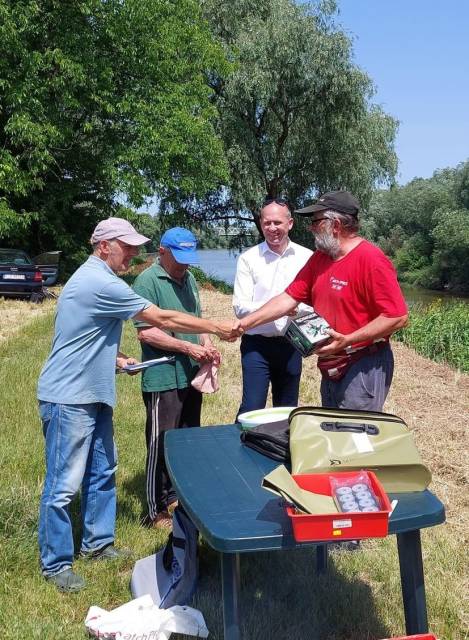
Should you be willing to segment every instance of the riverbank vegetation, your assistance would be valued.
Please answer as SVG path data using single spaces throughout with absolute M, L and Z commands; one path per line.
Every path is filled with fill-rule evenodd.
M 408 326 L 396 334 L 396 338 L 414 349 L 421 354 L 438 362 L 446 362 L 461 371 L 469 372 L 469 305 L 464 302 L 448 302 L 436 301 L 426 306 L 417 306 L 410 309 Z
M 123 560 L 115 564 L 76 562 L 76 568 L 87 580 L 87 589 L 79 594 L 61 595 L 41 577 L 38 564 L 37 537 L 37 513 L 44 472 L 43 439 L 35 399 L 37 377 L 50 348 L 53 325 L 53 303 L 44 313 L 25 327 L 26 313 L 16 315 L 15 334 L 0 343 L 0 400 L 2 407 L 3 437 L 0 444 L 2 479 L 0 489 L 0 622 L 3 640 L 53 640 L 62 637 L 72 640 L 85 639 L 84 618 L 91 604 L 110 609 L 130 600 L 129 582 L 134 560 Z M 327 575 L 314 576 L 314 550 L 252 554 L 241 558 L 241 606 L 243 614 L 243 637 L 247 640 L 264 640 L 275 637 L 299 640 L 315 637 L 325 640 L 375 640 L 404 634 L 404 625 L 395 536 L 384 539 L 365 541 L 356 553 L 332 552 Z M 464 640 L 467 626 L 464 598 L 468 519 L 465 489 L 467 478 L 467 459 L 462 455 L 469 395 L 469 376 L 428 360 L 400 343 L 394 344 L 396 364 L 395 377 L 385 409 L 403 417 L 413 432 L 418 448 L 434 476 L 431 488 L 446 505 L 447 524 L 421 531 L 430 629 L 442 640 Z M 117 544 L 131 548 L 136 559 L 153 553 L 165 543 L 166 533 L 145 528 L 139 523 L 145 508 L 144 470 L 145 466 L 144 412 L 138 377 L 118 376 L 118 402 L 115 412 L 115 431 L 119 451 Z M 222 352 L 221 391 L 204 399 L 202 422 L 206 425 L 232 422 L 237 410 L 241 393 L 239 343 L 222 343 L 214 339 Z M 193 604 L 203 612 L 213 640 L 222 640 L 221 595 L 218 555 L 201 540 L 199 586 Z M 319 404 L 319 379 L 314 356 L 305 360 L 299 400 L 301 404 Z M 221 318 L 231 316 L 231 297 L 205 288 L 201 295 L 204 316 Z M 131 322 L 125 324 L 123 350 L 138 357 L 139 347 Z M 74 501 L 71 515 L 79 531 L 79 504 Z M 11 328 L 11 315 L 2 327 L 0 314 L 0 333 L 6 336 Z M 29 303 L 17 301 L 14 306 L 28 308 Z

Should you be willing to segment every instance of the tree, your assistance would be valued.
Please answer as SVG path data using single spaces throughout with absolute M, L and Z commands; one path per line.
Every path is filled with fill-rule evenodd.
M 459 206 L 469 210 L 469 161 L 459 164 L 456 171 L 454 190 L 456 203 Z
M 78 260 L 96 221 L 114 212 L 117 195 L 125 195 L 129 203 L 137 206 L 156 193 L 162 196 L 169 192 L 200 195 L 227 178 L 222 146 L 212 127 L 216 109 L 210 102 L 211 90 L 207 82 L 206 72 L 226 73 L 225 57 L 201 17 L 197 0 L 96 0 L 0 0 L 0 237 L 34 251 L 59 247 L 70 262 Z
M 441 211 L 438 216 L 436 225 L 432 231 L 435 246 L 432 264 L 437 287 L 452 290 L 469 293 L 469 209 L 464 209 L 449 211 Z
M 429 179 L 418 178 L 403 186 L 375 192 L 365 218 L 364 230 L 368 237 L 379 244 L 387 254 L 393 258 L 400 277 L 403 281 L 433 289 L 449 289 L 462 292 L 469 292 L 469 209 L 465 206 L 467 196 L 468 170 L 469 162 L 454 168 L 439 170 Z
M 416 178 L 402 187 L 395 187 L 388 191 L 381 191 L 374 195 L 367 214 L 367 225 L 373 219 L 372 239 L 388 238 L 391 234 L 393 227 L 399 225 L 405 230 L 407 235 L 422 233 L 429 238 L 429 231 L 434 225 L 434 214 L 437 209 L 451 208 L 454 204 L 454 192 L 455 169 L 443 169 L 435 172 L 431 179 Z
M 397 123 L 379 108 L 370 103 L 374 91 L 372 82 L 352 61 L 351 41 L 334 23 L 335 2 L 299 5 L 291 0 L 203 0 L 203 8 L 214 32 L 223 44 L 228 56 L 234 63 L 234 70 L 228 75 L 213 75 L 211 81 L 215 92 L 222 136 L 230 169 L 230 181 L 204 201 L 195 200 L 188 203 L 191 215 L 201 218 L 229 219 L 242 224 L 253 220 L 264 196 L 286 195 L 294 205 L 301 205 L 318 192 L 347 187 L 367 204 L 374 184 L 393 180 L 397 164 L 393 146 Z

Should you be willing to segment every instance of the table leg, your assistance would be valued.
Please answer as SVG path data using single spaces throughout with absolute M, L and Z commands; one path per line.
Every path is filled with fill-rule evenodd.
M 316 548 L 316 569 L 318 574 L 322 574 L 326 572 L 328 563 L 328 544 L 319 544 Z
M 239 554 L 229 554 L 221 553 L 221 560 L 222 591 L 223 605 L 224 633 L 224 640 L 240 640 L 241 636 L 240 627 L 239 600 L 240 574 L 240 567 Z
M 421 545 L 420 530 L 414 530 L 408 532 L 397 534 L 397 540 L 400 568 L 401 581 L 406 627 L 406 633 L 410 635 L 424 633 L 428 633 L 428 627 L 424 578 Z

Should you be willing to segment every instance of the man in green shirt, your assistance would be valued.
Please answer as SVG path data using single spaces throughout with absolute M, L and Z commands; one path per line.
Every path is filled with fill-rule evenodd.
M 142 373 L 142 392 L 147 414 L 146 429 L 147 456 L 146 463 L 146 488 L 149 519 L 154 526 L 170 528 L 172 524 L 170 512 L 177 499 L 169 478 L 164 459 L 164 433 L 172 428 L 200 426 L 202 394 L 190 385 L 201 363 L 219 360 L 220 354 L 214 347 L 208 335 L 169 333 L 141 322 L 135 322 L 142 347 L 142 361 L 169 355 L 175 356 L 175 362 L 149 368 Z M 159 256 L 157 261 L 138 276 L 134 284 L 135 292 L 163 309 L 177 310 L 200 317 L 201 313 L 199 297 L 195 279 L 188 269 L 189 264 L 199 264 L 196 237 L 188 230 L 176 227 L 165 232 L 160 241 Z

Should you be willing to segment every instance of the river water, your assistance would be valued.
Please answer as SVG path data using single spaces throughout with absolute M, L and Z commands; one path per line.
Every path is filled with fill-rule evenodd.
M 207 249 L 198 251 L 201 261 L 200 268 L 208 275 L 233 285 L 236 271 L 236 264 L 239 253 L 235 253 L 225 249 Z M 406 299 L 407 303 L 411 306 L 415 304 L 429 304 L 435 300 L 440 299 L 444 301 L 460 300 L 469 303 L 469 297 L 456 296 L 449 293 L 428 290 L 407 285 L 402 285 L 402 289 Z

